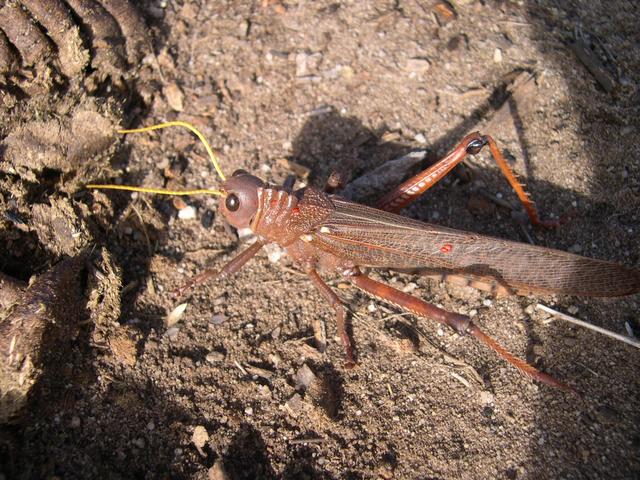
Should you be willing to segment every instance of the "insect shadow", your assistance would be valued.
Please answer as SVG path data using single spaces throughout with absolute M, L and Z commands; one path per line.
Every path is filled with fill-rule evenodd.
M 621 57 L 616 67 L 628 75 L 638 66 L 637 57 L 622 50 L 621 45 L 630 38 L 630 24 L 620 20 L 633 18 L 633 4 L 622 1 L 580 4 L 553 0 L 545 3 L 525 1 L 526 23 L 532 28 L 536 48 L 546 64 L 545 69 L 562 79 L 566 93 L 555 97 L 556 104 L 571 105 L 561 109 L 560 115 L 570 111 L 579 132 L 580 155 L 588 159 L 589 179 L 587 198 L 579 197 L 579 216 L 556 234 L 556 240 L 569 245 L 576 243 L 589 250 L 588 255 L 620 261 L 630 266 L 638 265 L 640 251 L 637 236 L 640 226 L 638 187 L 640 183 L 640 166 L 637 154 L 632 153 L 637 142 L 637 117 L 638 93 L 626 95 L 621 81 L 616 91 L 608 93 L 576 54 L 577 42 L 573 28 L 597 33 L 592 46 L 583 52 L 598 64 L 604 59 L 594 47 L 599 43 Z M 638 367 L 637 351 L 595 334 L 555 324 L 558 334 L 547 339 L 545 350 L 554 353 L 554 363 L 563 363 L 573 370 L 567 374 L 581 380 L 589 398 L 566 409 L 540 404 L 535 410 L 535 427 L 544 441 L 532 441 L 522 466 L 527 471 L 545 477 L 630 478 L 639 472 L 638 456 L 630 452 L 640 449 L 640 412 L 626 400 L 640 390 L 639 378 L 633 373 Z M 576 316 L 616 332 L 623 333 L 625 320 L 637 318 L 637 296 L 610 302 L 599 300 L 561 299 L 562 303 L 579 310 Z M 595 442 L 589 441 L 590 432 L 606 432 Z M 581 175 L 580 170 L 574 167 L 570 174 Z M 557 130 L 562 134 L 563 123 Z

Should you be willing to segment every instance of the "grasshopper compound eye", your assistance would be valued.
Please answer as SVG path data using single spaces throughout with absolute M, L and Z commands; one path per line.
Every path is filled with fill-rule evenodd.
M 230 212 L 234 212 L 238 210 L 240 206 L 240 201 L 237 195 L 233 193 L 231 193 L 226 197 L 225 204 L 226 209 L 230 211 Z
M 470 141 L 466 148 L 466 152 L 469 154 L 474 155 L 478 154 L 486 143 L 481 139 L 473 139 L 475 140 Z

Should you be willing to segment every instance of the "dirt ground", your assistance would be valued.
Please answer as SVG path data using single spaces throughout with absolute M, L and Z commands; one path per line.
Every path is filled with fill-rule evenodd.
M 407 316 L 331 279 L 331 284 L 351 308 L 350 327 L 359 363 L 346 370 L 332 311 L 297 267 L 275 249 L 254 259 L 235 276 L 196 287 L 185 299 L 171 292 L 197 273 L 226 263 L 244 243 L 222 220 L 214 197 L 187 197 L 183 204 L 168 197 L 81 189 L 85 182 L 111 182 L 169 188 L 213 188 L 220 183 L 196 138 L 181 129 L 121 137 L 114 130 L 180 119 L 200 127 L 219 155 L 227 175 L 239 167 L 281 184 L 289 174 L 320 187 L 333 169 L 357 178 L 385 162 L 413 151 L 426 151 L 425 165 L 438 159 L 470 131 L 489 133 L 499 141 L 545 217 L 577 212 L 560 230 L 543 231 L 522 225 L 505 205 L 518 202 L 487 153 L 471 159 L 403 213 L 438 224 L 640 266 L 640 195 L 640 11 L 635 1 L 456 1 L 455 10 L 428 0 L 353 2 L 134 1 L 147 28 L 142 31 L 131 14 L 119 23 L 125 41 L 100 44 L 91 20 L 75 12 L 86 42 L 88 30 L 94 43 L 73 66 L 61 56 L 74 56 L 57 42 L 21 69 L 6 61 L 2 78 L 0 169 L 0 272 L 20 281 L 38 278 L 21 302 L 52 302 L 28 405 L 0 429 L 1 478 L 231 478 L 607 479 L 640 477 L 640 356 L 635 348 L 547 316 L 533 307 L 540 302 L 618 333 L 639 324 L 639 298 L 494 297 L 477 290 L 401 273 L 379 272 L 373 276 L 451 311 L 466 313 L 507 348 L 582 392 L 581 398 L 530 382 L 477 342 L 422 319 Z M 187 309 L 175 325 L 167 326 L 166 315 L 182 302 Z M 603 66 L 595 75 L 578 57 L 582 52 Z M 313 339 L 326 326 L 327 350 L 321 353 Z M 594 49 L 575 47 L 580 30 Z

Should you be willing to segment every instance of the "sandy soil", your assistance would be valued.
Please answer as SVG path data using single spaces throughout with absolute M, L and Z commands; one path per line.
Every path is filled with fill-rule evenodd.
M 640 478 L 639 350 L 548 317 L 533 308 L 539 301 L 619 333 L 639 322 L 639 296 L 606 300 L 562 297 L 494 297 L 469 288 L 393 272 L 378 272 L 375 277 L 452 311 L 466 313 L 506 347 L 583 392 L 580 398 L 530 382 L 477 342 L 374 301 L 332 279 L 331 283 L 350 306 L 352 336 L 358 355 L 358 367 L 347 371 L 331 310 L 296 265 L 261 254 L 233 277 L 197 287 L 185 301 L 170 292 L 199 271 L 224 264 L 243 244 L 223 222 L 215 198 L 189 197 L 184 202 L 195 209 L 195 218 L 179 218 L 180 203 L 166 197 L 82 191 L 82 183 L 110 181 L 167 188 L 216 187 L 218 179 L 196 139 L 181 130 L 119 138 L 114 129 L 181 119 L 200 127 L 221 157 L 225 173 L 241 167 L 275 183 L 297 173 L 298 179 L 319 186 L 336 169 L 354 178 L 410 151 L 426 150 L 426 165 L 440 157 L 471 130 L 492 134 L 501 144 L 545 216 L 579 212 L 557 232 L 523 228 L 509 209 L 486 199 L 499 197 L 516 206 L 515 197 L 487 154 L 472 159 L 404 212 L 408 216 L 462 229 L 562 249 L 639 267 L 640 152 L 638 145 L 640 102 L 639 10 L 633 1 L 556 2 L 459 0 L 455 19 L 429 1 L 321 2 L 144 1 L 139 10 L 148 26 L 148 38 L 134 38 L 135 49 L 110 44 L 121 60 L 77 80 L 58 80 L 43 67 L 4 76 L 0 162 L 1 237 L 0 271 L 25 282 L 34 275 L 55 280 L 62 259 L 81 256 L 87 261 L 64 264 L 78 272 L 73 315 L 62 308 L 52 309 L 58 335 L 46 336 L 29 405 L 13 422 L 0 428 L 2 478 L 446 478 L 571 479 L 575 478 Z M 608 93 L 570 47 L 579 25 L 612 54 L 605 64 L 614 89 Z M 534 78 L 520 95 L 505 101 L 505 91 L 524 71 Z M 183 301 L 189 305 L 177 324 L 168 329 L 165 316 Z M 319 323 L 326 325 L 328 347 L 322 354 L 313 337 Z M 43 56 L 33 62 L 54 66 Z

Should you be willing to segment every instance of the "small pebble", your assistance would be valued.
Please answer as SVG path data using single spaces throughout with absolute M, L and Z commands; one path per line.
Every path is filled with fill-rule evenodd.
M 491 404 L 493 403 L 495 399 L 494 395 L 490 392 L 486 391 L 481 391 L 480 394 L 480 400 L 482 404 L 487 405 Z
M 189 205 L 181 198 L 176 196 L 172 198 L 172 203 L 174 207 L 178 210 L 181 210 L 187 207 Z
M 571 315 L 575 315 L 579 312 L 579 308 L 577 306 L 573 305 L 572 305 L 568 307 L 568 311 Z
M 316 376 L 310 368 L 304 363 L 297 371 L 294 379 L 295 383 L 296 389 L 300 390 L 304 390 L 308 389 L 311 384 L 316 380 Z
M 488 299 L 484 299 L 483 301 L 483 305 L 487 307 L 490 307 L 492 304 L 493 303 L 492 300 Z
M 419 143 L 422 144 L 426 144 L 427 142 L 426 137 L 421 133 L 419 133 L 414 136 L 414 140 Z
M 167 330 L 164 335 L 170 339 L 172 340 L 176 339 L 178 335 L 180 330 L 179 327 L 172 327 L 168 329 Z
M 276 369 L 279 366 L 282 360 L 280 356 L 276 353 L 274 353 L 269 355 L 269 360 L 273 365 Z
M 183 110 L 183 105 L 184 95 L 182 91 L 177 84 L 173 83 L 164 87 L 163 92 L 167 100 L 167 102 L 172 109 L 179 112 Z
M 503 58 L 502 50 L 500 48 L 496 48 L 494 51 L 493 60 L 495 63 L 499 63 L 502 62 Z
M 250 28 L 250 24 L 249 20 L 245 19 L 244 19 L 239 22 L 237 29 L 238 27 L 238 33 L 240 37 L 245 37 L 249 34 Z
M 187 303 L 182 303 L 173 309 L 165 318 L 164 322 L 166 327 L 172 327 L 176 325 L 180 320 L 184 313 L 188 305 Z
M 244 409 L 244 413 L 249 416 L 253 415 L 253 408 L 251 407 L 247 407 Z
M 220 325 L 226 321 L 227 319 L 226 315 L 222 314 L 216 314 L 211 317 L 210 322 L 211 324 L 216 325 Z
M 422 73 L 428 71 L 430 67 L 430 63 L 428 59 L 424 58 L 411 58 L 406 60 L 405 70 L 412 73 Z
M 205 446 L 209 439 L 209 434 L 204 426 L 198 425 L 200 426 L 196 426 L 192 435 L 192 441 L 195 446 L 199 449 Z
M 303 77 L 307 76 L 312 72 L 316 70 L 320 63 L 322 59 L 322 54 L 320 53 L 306 54 L 308 53 L 298 53 L 295 58 L 296 66 L 296 77 Z
M 272 330 L 271 335 L 272 339 L 276 340 L 280 337 L 282 329 L 280 328 L 282 327 L 277 327 Z
M 218 363 L 224 361 L 225 357 L 224 353 L 216 351 L 211 351 L 211 352 L 207 354 L 205 358 L 208 363 Z
M 188 206 L 178 211 L 178 218 L 182 219 L 183 220 L 188 220 L 196 218 L 196 211 L 195 207 L 191 206 Z
M 297 417 L 301 411 L 303 407 L 303 401 L 300 395 L 296 393 L 288 400 L 284 406 L 284 409 L 287 410 L 290 415 L 294 417 Z
M 405 293 L 410 293 L 417 289 L 417 284 L 413 282 L 409 282 L 407 285 L 402 288 L 402 291 Z
M 444 330 L 440 328 L 438 328 L 437 333 L 438 336 L 443 336 L 444 334 Z

